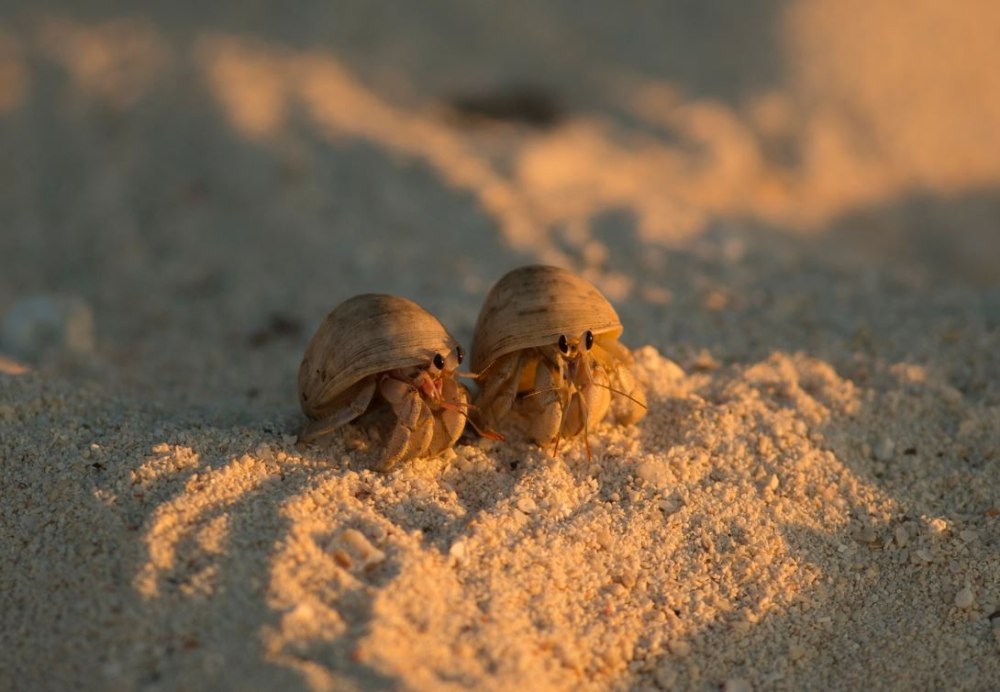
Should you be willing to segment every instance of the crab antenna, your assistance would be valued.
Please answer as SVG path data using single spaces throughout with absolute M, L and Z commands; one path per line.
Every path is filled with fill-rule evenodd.
M 549 387 L 549 388 L 533 390 L 527 393 L 520 395 L 524 398 L 527 398 L 553 391 L 558 391 L 561 389 L 558 387 Z
M 477 373 L 469 371 L 467 372 L 457 370 L 453 371 L 455 376 L 476 380 L 483 378 L 490 369 L 496 364 L 497 360 L 493 360 L 484 367 Z
M 594 385 L 604 387 L 613 393 L 618 394 L 626 398 L 639 405 L 644 409 L 648 409 L 647 404 L 624 392 L 602 383 L 593 382 Z
M 477 434 L 484 438 L 501 441 L 505 441 L 507 439 L 500 433 L 491 429 L 483 430 L 473 421 L 471 417 L 467 417 L 467 421 L 471 427 L 475 430 Z
M 452 372 L 454 377 L 461 377 L 469 379 L 478 380 L 482 375 L 482 373 L 475 373 L 456 370 Z
M 468 402 L 450 402 L 440 401 L 437 405 L 445 409 L 461 411 L 466 414 L 466 422 L 482 437 L 502 441 L 506 439 L 501 433 L 489 429 L 483 430 L 476 424 L 468 414 L 469 410 L 478 410 L 480 407 Z

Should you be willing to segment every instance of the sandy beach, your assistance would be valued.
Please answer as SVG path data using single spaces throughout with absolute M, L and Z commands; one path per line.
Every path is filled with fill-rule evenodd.
M 993 690 L 1000 680 L 1000 86 L 996 76 L 997 2 L 799 0 L 728 3 L 504 3 L 307 2 L 294 11 L 238 2 L 139 6 L 115 0 L 95 4 L 7 2 L 0 12 L 0 690 Z M 553 263 L 584 275 L 616 305 L 649 408 L 637 426 L 599 425 L 588 438 L 549 449 L 464 435 L 449 453 L 374 472 L 385 440 L 362 420 L 314 446 L 297 445 L 296 371 L 310 337 L 331 307 L 359 292 L 393 293 L 421 303 L 469 348 L 478 311 L 491 285 L 512 267 Z

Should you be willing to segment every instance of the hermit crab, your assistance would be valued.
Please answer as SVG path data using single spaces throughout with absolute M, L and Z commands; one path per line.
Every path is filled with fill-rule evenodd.
M 513 270 L 501 278 L 487 296 L 476 323 L 471 366 L 478 375 L 478 390 L 473 411 L 483 425 L 503 431 L 515 430 L 543 445 L 554 443 L 557 452 L 560 439 L 583 433 L 589 458 L 590 450 L 587 433 L 610 413 L 614 420 L 625 425 L 639 421 L 646 413 L 646 398 L 630 371 L 631 353 L 617 340 L 623 330 L 620 319 L 608 300 L 590 282 L 567 270 L 550 266 L 527 266 Z
M 364 294 L 349 299 L 337 306 L 325 319 L 308 345 L 298 373 L 298 393 L 302 410 L 311 420 L 300 433 L 299 440 L 306 443 L 315 441 L 381 404 L 388 404 L 395 418 L 378 469 L 387 470 L 401 462 L 423 456 L 433 456 L 452 446 L 465 428 L 469 391 L 453 377 L 463 359 L 464 351 L 436 318 L 414 302 L 390 295 Z

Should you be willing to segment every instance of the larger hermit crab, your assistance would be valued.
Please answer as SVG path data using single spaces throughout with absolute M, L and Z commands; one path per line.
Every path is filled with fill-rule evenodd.
M 483 425 L 504 432 L 515 429 L 543 446 L 582 433 L 590 455 L 587 433 L 610 413 L 617 422 L 628 425 L 641 419 L 646 411 L 645 396 L 630 371 L 632 355 L 618 340 L 623 330 L 619 317 L 607 299 L 590 282 L 567 270 L 550 266 L 523 266 L 504 275 L 491 290 L 481 310 L 476 324 L 471 366 L 480 379 L 474 410 Z
M 405 460 L 435 455 L 452 446 L 464 429 L 468 404 L 468 390 L 453 378 L 463 358 L 464 351 L 436 318 L 414 302 L 390 295 L 364 294 L 349 299 L 339 305 L 325 318 L 307 348 L 298 373 L 299 400 L 303 411 L 312 421 L 301 432 L 299 440 L 308 443 L 319 439 L 381 404 L 388 404 L 395 419 L 378 469 L 386 470 Z

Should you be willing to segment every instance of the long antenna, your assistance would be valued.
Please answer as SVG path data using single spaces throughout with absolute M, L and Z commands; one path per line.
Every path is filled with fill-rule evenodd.
M 611 391 L 613 393 L 618 394 L 641 406 L 644 409 L 648 409 L 647 404 L 624 392 L 602 383 L 593 382 L 594 385 L 604 387 Z

